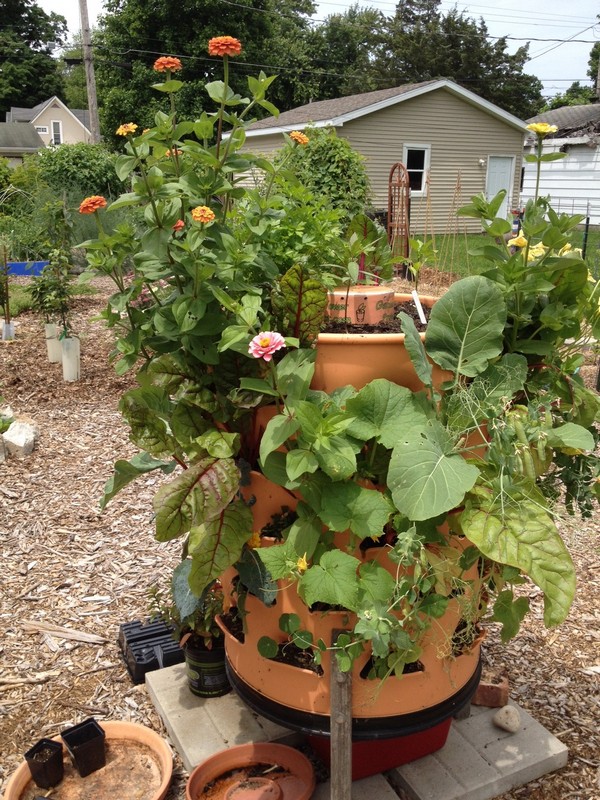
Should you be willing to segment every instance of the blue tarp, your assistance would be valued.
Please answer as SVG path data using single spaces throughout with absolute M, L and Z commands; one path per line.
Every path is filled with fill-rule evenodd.
M 48 265 L 48 261 L 15 262 L 14 262 L 8 261 L 8 271 L 9 275 L 28 276 L 39 276 L 41 273 L 43 268 Z

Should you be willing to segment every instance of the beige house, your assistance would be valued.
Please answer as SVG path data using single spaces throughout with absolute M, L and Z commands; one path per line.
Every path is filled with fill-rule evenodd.
M 366 158 L 375 209 L 382 212 L 387 210 L 389 177 L 392 166 L 399 161 L 408 168 L 411 191 L 411 230 L 414 235 L 481 229 L 479 222 L 456 217 L 456 209 L 468 202 L 472 195 L 483 192 L 490 198 L 501 189 L 508 190 L 501 214 L 510 218 L 510 211 L 517 206 L 520 188 L 525 122 L 449 80 L 439 79 L 308 104 L 273 117 L 258 121 L 248 128 L 245 148 L 268 156 L 282 146 L 282 134 L 308 126 L 332 128 Z
M 92 142 L 88 110 L 70 110 L 58 97 L 54 96 L 31 108 L 12 107 L 6 114 L 6 123 L 31 123 L 46 146 L 66 143 L 71 144 L 82 142 Z

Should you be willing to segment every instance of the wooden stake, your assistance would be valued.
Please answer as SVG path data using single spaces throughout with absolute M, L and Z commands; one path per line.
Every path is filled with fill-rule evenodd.
M 331 757 L 331 789 L 330 800 L 348 800 L 351 796 L 352 772 L 352 677 L 350 672 L 344 673 L 339 670 L 335 653 L 331 654 L 331 707 L 330 711 L 331 725 L 330 747 Z M 333 644 L 337 643 L 338 631 L 334 631 Z

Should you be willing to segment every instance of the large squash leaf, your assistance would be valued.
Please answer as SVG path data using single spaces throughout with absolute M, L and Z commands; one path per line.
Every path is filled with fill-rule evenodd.
M 316 512 L 323 523 L 332 530 L 341 532 L 349 529 L 361 539 L 368 537 L 376 538 L 382 535 L 384 527 L 393 511 L 393 506 L 386 495 L 376 490 L 363 487 L 351 481 L 333 482 L 315 476 L 302 484 L 302 493 L 306 501 Z
M 298 585 L 298 593 L 309 607 L 317 602 L 334 605 L 338 605 L 350 610 L 357 610 L 358 590 L 357 571 L 361 562 L 356 558 L 336 549 L 323 554 L 320 563 L 309 568 L 300 579 Z
M 239 489 L 240 473 L 232 459 L 223 459 L 205 458 L 184 471 L 169 483 L 161 487 L 154 497 L 153 506 L 156 513 L 156 537 L 158 541 L 168 541 L 189 531 L 193 525 L 204 523 L 218 516 L 230 503 Z
M 457 374 L 472 377 L 485 370 L 490 361 L 499 355 L 503 346 L 503 337 L 507 314 L 502 292 L 498 284 L 482 276 L 471 276 L 455 283 L 434 305 L 431 311 L 425 342 L 428 355 L 440 366 Z
M 479 474 L 477 467 L 466 462 L 462 456 L 454 451 L 453 441 L 442 425 L 436 421 L 431 421 L 425 429 L 407 430 L 392 452 L 388 473 L 388 486 L 397 509 L 411 520 L 426 520 L 453 509 L 461 503 L 466 492 L 472 488 Z
M 374 439 L 391 449 L 407 429 L 423 428 L 427 421 L 421 406 L 415 396 L 409 389 L 397 385 L 385 379 L 376 379 L 369 383 L 347 402 L 346 411 L 354 417 L 346 432 L 362 441 Z
M 547 627 L 560 624 L 567 616 L 574 597 L 576 580 L 572 560 L 551 516 L 543 509 L 544 499 L 539 490 L 522 482 L 514 482 L 508 486 L 487 488 L 479 487 L 460 516 L 460 524 L 464 533 L 480 550 L 484 555 L 498 562 L 518 568 L 529 577 L 544 593 L 544 622 Z

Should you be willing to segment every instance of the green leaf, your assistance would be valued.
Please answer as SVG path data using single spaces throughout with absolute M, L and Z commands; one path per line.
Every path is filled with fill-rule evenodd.
M 260 655 L 265 658 L 271 659 L 276 657 L 278 653 L 278 645 L 276 641 L 267 636 L 261 636 L 257 643 L 257 648 Z
M 243 389 L 270 396 L 279 396 L 279 392 L 275 389 L 273 389 L 270 383 L 263 379 L 253 378 L 240 378 L 240 387 Z
M 167 422 L 172 410 L 169 398 L 165 391 L 159 387 L 147 387 L 128 391 L 122 397 L 119 404 L 119 409 L 131 428 L 130 438 L 140 449 L 145 450 L 155 456 L 172 455 L 176 450 L 177 444 L 171 433 Z
M 320 332 L 325 315 L 328 301 L 327 291 L 321 281 L 310 277 L 308 271 L 300 265 L 295 265 L 281 278 L 280 283 L 282 312 L 285 319 L 285 334 L 293 336 L 299 339 L 301 346 L 310 345 Z
M 315 511 L 326 526 L 335 531 L 344 531 L 349 529 L 361 539 L 368 537 L 376 538 L 381 535 L 393 509 L 388 497 L 375 489 L 369 489 L 351 481 L 337 482 L 328 481 L 324 476 L 320 478 L 316 476 L 303 484 L 302 492 L 307 502 Z
M 188 547 L 192 560 L 192 567 L 189 580 L 192 591 L 199 595 L 229 567 L 236 563 L 241 555 L 244 544 L 252 535 L 252 513 L 243 501 L 238 500 L 228 505 L 219 515 L 190 529 Z
M 132 457 L 129 461 L 125 460 L 116 460 L 114 467 L 114 473 L 112 477 L 108 479 L 105 485 L 103 495 L 100 502 L 100 507 L 103 511 L 108 502 L 123 488 L 140 475 L 158 469 L 167 474 L 171 473 L 177 464 L 175 461 L 164 461 L 155 459 L 145 451 Z
M 426 418 L 412 392 L 385 379 L 375 379 L 365 386 L 352 398 L 346 402 L 346 411 L 354 417 L 347 429 L 348 434 L 362 441 L 374 439 L 391 449 L 407 429 L 423 428 L 426 423 Z
M 489 225 L 485 226 L 487 231 L 490 236 L 497 237 L 501 237 L 505 234 L 511 232 L 511 224 L 508 220 L 501 218 L 495 218 Z
M 120 180 L 125 181 L 134 170 L 138 162 L 137 156 L 121 155 L 117 157 L 115 164 L 115 171 Z M 132 201 L 135 196 L 139 202 L 141 198 L 135 193 L 131 193 L 126 197 Z M 111 204 L 111 208 L 115 207 L 117 200 L 116 202 Z
M 288 452 L 286 458 L 286 471 L 290 481 L 294 481 L 305 473 L 313 473 L 318 469 L 319 464 L 314 454 L 308 450 L 299 449 Z
M 201 409 L 192 402 L 182 399 L 177 402 L 171 420 L 171 426 L 174 434 L 179 444 L 186 446 L 203 434 L 211 424 L 204 416 Z
M 507 313 L 502 291 L 497 284 L 481 276 L 471 276 L 458 281 L 433 305 L 428 325 L 425 344 L 428 355 L 440 366 L 457 374 L 472 377 L 483 371 L 493 359 L 501 353 Z
M 289 416 L 280 414 L 270 420 L 267 425 L 261 439 L 260 448 L 260 461 L 264 462 L 267 456 L 281 446 L 286 440 L 294 435 L 299 428 L 299 423 L 297 419 Z
M 433 421 L 424 430 L 406 431 L 392 452 L 388 474 L 388 486 L 397 509 L 411 520 L 425 520 L 451 510 L 461 503 L 466 492 L 472 488 L 479 475 L 479 470 L 473 465 L 466 462 L 462 456 L 454 451 L 453 441 L 440 423 Z
M 233 460 L 206 458 L 181 473 L 172 481 L 162 486 L 154 497 L 153 506 L 156 513 L 156 537 L 158 541 L 167 541 L 185 533 L 202 520 L 206 521 L 216 517 L 231 503 L 239 488 L 239 472 Z M 251 531 L 246 538 L 250 538 Z
M 372 601 L 378 601 L 387 604 L 394 595 L 396 585 L 396 581 L 388 571 L 376 561 L 371 561 L 362 564 L 359 570 L 360 580 L 360 590 Z
M 178 91 L 182 88 L 184 84 L 181 80 L 172 79 L 161 83 L 152 84 L 152 88 L 158 91 L 165 93 L 173 93 Z
M 236 566 L 241 582 L 250 592 L 261 600 L 266 605 L 272 605 L 277 599 L 278 588 L 276 583 L 272 578 L 255 548 L 246 547 L 243 551 L 240 559 L 236 562 Z
M 171 583 L 171 587 L 173 599 L 181 620 L 193 615 L 199 607 L 200 602 L 200 598 L 192 592 L 189 582 L 189 578 L 192 567 L 192 560 L 186 557 L 174 568 Z
M 172 306 L 172 311 L 181 333 L 192 331 L 206 312 L 207 306 L 206 302 L 198 298 L 184 296 L 176 299 Z
M 593 451 L 595 447 L 594 436 L 583 426 L 568 422 L 547 432 L 547 441 L 550 446 L 559 449 L 565 448 L 580 451 Z
M 405 312 L 401 312 L 399 316 L 402 330 L 405 336 L 405 346 L 410 358 L 418 378 L 426 387 L 432 387 L 432 367 L 427 355 L 420 333 L 418 332 L 414 322 Z
M 361 562 L 356 558 L 342 551 L 335 550 L 324 553 L 319 564 L 311 567 L 302 576 L 298 583 L 298 593 L 309 607 L 317 602 L 335 605 L 340 605 L 349 610 L 356 610 L 358 593 L 357 570 Z
M 501 623 L 502 627 L 501 634 L 501 642 L 506 643 L 518 633 L 521 622 L 529 610 L 529 600 L 525 597 L 520 597 L 515 601 L 512 590 L 504 590 L 499 594 L 494 603 L 493 610 L 492 620 Z
M 476 545 L 485 556 L 497 562 L 518 568 L 529 577 L 544 593 L 544 622 L 547 627 L 559 624 L 567 617 L 575 592 L 575 572 L 571 558 L 551 516 L 544 509 L 545 499 L 536 488 L 514 483 L 510 487 L 505 486 L 489 489 L 478 488 L 472 499 L 467 504 L 459 519 L 462 530 L 472 543 Z

